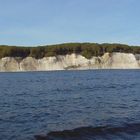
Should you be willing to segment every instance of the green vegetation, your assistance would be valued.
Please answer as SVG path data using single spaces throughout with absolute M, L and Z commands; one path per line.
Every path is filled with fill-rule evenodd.
M 71 54 L 73 53 L 80 54 L 89 59 L 93 56 L 100 56 L 104 54 L 106 52 L 122 52 L 127 53 L 140 54 L 140 47 L 136 46 L 130 46 L 122 44 L 106 44 L 88 43 L 68 43 L 64 44 L 50 45 L 45 46 L 31 47 L 24 47 L 12 46 L 0 45 L 0 58 L 7 57 L 19 57 L 24 58 L 28 56 L 30 56 L 38 59 L 41 58 L 51 56 L 62 55 Z

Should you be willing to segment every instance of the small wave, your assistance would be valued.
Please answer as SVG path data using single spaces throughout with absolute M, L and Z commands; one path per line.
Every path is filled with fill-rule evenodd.
M 36 140 L 67 140 L 76 140 L 80 139 L 85 140 L 89 140 L 89 138 L 93 139 L 97 137 L 103 138 L 107 138 L 108 140 L 109 137 L 111 138 L 112 136 L 116 136 L 116 137 L 121 135 L 124 138 L 122 139 L 126 139 L 128 136 L 133 135 L 133 136 L 140 133 L 140 123 L 137 123 L 133 124 L 127 124 L 121 127 L 112 127 L 108 126 L 92 127 L 81 127 L 71 130 L 57 131 L 53 131 L 47 134 L 46 136 L 38 135 L 35 136 Z

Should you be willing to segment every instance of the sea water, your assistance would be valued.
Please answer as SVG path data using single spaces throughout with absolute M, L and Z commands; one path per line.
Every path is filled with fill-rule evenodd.
M 140 140 L 140 70 L 87 70 L 85 71 L 66 71 L 44 72 L 7 73 L 0 73 L 0 140 L 33 140 L 37 139 L 58 140 L 106 140 L 112 139 L 117 140 L 125 139 Z

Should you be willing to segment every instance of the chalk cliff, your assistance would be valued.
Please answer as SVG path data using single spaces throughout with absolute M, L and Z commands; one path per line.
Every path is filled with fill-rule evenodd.
M 105 53 L 103 56 L 99 57 L 95 57 L 95 56 L 90 59 L 88 59 L 82 56 L 83 55 L 73 54 L 62 56 L 64 55 L 62 55 L 50 57 L 45 57 L 41 59 L 36 59 L 31 57 L 27 57 L 23 59 L 19 58 L 11 57 L 7 57 L 0 59 L 0 70 L 1 72 L 16 71 L 43 71 L 58 70 L 62 70 L 81 69 L 140 69 L 140 54 L 136 54 L 136 55 L 129 53 L 119 53 L 116 52 L 112 53 Z

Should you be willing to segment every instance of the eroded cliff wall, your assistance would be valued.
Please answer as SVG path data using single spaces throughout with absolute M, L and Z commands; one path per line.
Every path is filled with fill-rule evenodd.
M 140 69 L 140 54 L 136 54 L 136 55 L 128 53 L 117 53 L 113 52 L 115 53 L 106 53 L 101 57 L 92 57 L 91 59 L 87 59 L 84 57 L 80 55 L 74 54 L 62 56 L 45 57 L 41 59 L 36 59 L 31 57 L 27 57 L 23 59 L 19 58 L 9 57 L 7 57 L 0 59 L 0 70 L 1 72 L 16 71 L 41 71 L 60 70 L 80 69 Z

